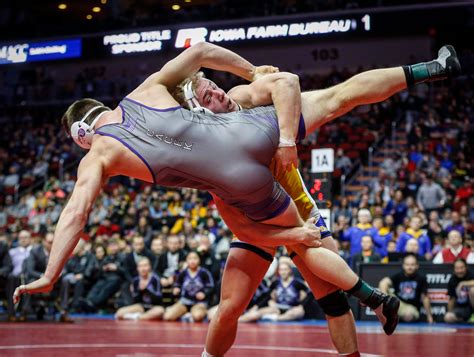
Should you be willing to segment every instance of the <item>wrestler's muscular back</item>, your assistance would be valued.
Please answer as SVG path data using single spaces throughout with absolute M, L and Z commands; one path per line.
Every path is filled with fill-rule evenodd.
M 113 176 L 122 175 L 131 177 L 152 183 L 154 180 L 149 170 L 143 161 L 121 143 L 114 139 L 106 136 L 94 135 L 94 149 L 99 155 L 103 161 L 104 170 L 107 176 Z M 165 86 L 154 83 L 149 83 L 154 81 L 153 74 L 141 85 L 131 93 L 127 97 L 154 108 L 161 109 L 178 106 L 178 104 L 169 93 Z M 117 107 L 114 111 L 114 115 L 117 119 L 117 122 L 121 122 L 122 114 L 121 108 Z

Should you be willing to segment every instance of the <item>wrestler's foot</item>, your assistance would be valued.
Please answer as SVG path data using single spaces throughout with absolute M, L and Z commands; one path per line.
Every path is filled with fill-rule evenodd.
M 449 45 L 444 45 L 438 52 L 438 58 L 430 62 L 426 63 L 429 74 L 429 78 L 428 81 L 432 81 L 456 77 L 461 73 L 461 67 L 455 50 L 453 46 Z
M 364 303 L 373 309 L 380 322 L 381 322 L 384 330 L 387 335 L 391 335 L 393 333 L 397 326 L 399 318 L 398 317 L 398 310 L 400 305 L 400 301 L 397 297 L 386 294 L 375 288 L 370 297 Z
M 438 53 L 438 58 L 435 59 L 429 62 L 424 62 L 411 65 L 403 66 L 403 70 L 404 70 L 408 87 L 425 82 L 429 82 L 456 77 L 461 73 L 461 68 L 455 49 L 450 45 L 446 45 L 441 47 Z

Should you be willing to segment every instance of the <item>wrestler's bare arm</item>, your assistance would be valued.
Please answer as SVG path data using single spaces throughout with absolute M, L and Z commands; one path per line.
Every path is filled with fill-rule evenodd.
M 285 139 L 294 141 L 296 137 L 301 110 L 301 94 L 298 76 L 287 72 L 280 72 L 266 75 L 248 85 L 243 85 L 232 88 L 227 94 L 244 108 L 252 108 L 265 105 L 274 105 L 278 114 L 281 137 Z
M 15 304 L 19 299 L 22 293 L 28 293 L 49 292 L 60 275 L 63 268 L 78 242 L 82 231 L 87 221 L 88 216 L 106 178 L 104 174 L 104 168 L 101 157 L 94 148 L 81 160 L 78 170 L 78 178 L 72 194 L 61 214 L 55 230 L 53 244 L 45 273 L 41 278 L 25 286 L 22 285 L 15 290 L 14 297 Z
M 216 204 L 220 214 L 231 231 L 243 241 L 260 246 L 274 247 L 284 245 L 302 244 L 313 247 L 317 247 L 321 246 L 320 235 L 320 230 L 315 227 L 313 219 L 308 220 L 303 227 L 296 227 L 292 228 L 275 226 L 259 223 L 252 220 L 247 217 L 239 210 L 227 204 L 217 197 L 213 195 Z
M 283 147 L 278 150 L 275 156 L 278 164 L 277 169 L 281 168 L 291 170 L 291 165 L 297 167 L 297 154 L 296 147 L 285 147 L 288 143 L 295 142 L 298 131 L 301 108 L 301 95 L 298 75 L 284 72 L 270 74 L 263 76 L 249 85 L 243 85 L 235 87 L 228 93 L 230 97 L 244 108 L 252 108 L 258 106 L 274 104 L 278 117 L 280 132 L 280 141 Z
M 185 50 L 179 55 L 165 64 L 160 71 L 153 74 L 146 79 L 143 84 L 138 87 L 136 91 L 141 91 L 146 90 L 155 85 L 162 85 L 171 91 L 182 81 L 195 73 L 202 67 L 229 72 L 250 81 L 254 79 L 255 67 L 251 63 L 235 53 L 222 47 L 205 42 L 201 42 Z

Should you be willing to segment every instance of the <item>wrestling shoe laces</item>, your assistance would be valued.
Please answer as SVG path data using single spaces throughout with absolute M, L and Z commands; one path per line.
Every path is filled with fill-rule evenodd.
M 455 50 L 453 46 L 449 45 L 444 45 L 438 52 L 438 58 L 430 62 L 426 63 L 430 78 L 430 80 L 437 80 L 456 77 L 461 73 L 461 67 Z
M 399 319 L 398 316 L 398 311 L 400 304 L 400 300 L 394 296 L 388 295 L 384 293 L 378 289 L 374 289 L 374 290 L 368 299 L 363 303 L 370 307 L 375 313 L 382 325 L 385 333 L 389 335 L 393 334 L 398 324 Z

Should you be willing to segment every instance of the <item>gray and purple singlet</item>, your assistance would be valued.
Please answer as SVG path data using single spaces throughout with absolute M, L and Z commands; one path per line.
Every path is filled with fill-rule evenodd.
M 194 113 L 179 106 L 166 109 L 155 109 L 125 97 L 119 105 L 122 110 L 122 123 L 105 125 L 96 130 L 96 134 L 112 137 L 119 141 L 139 157 L 149 169 L 156 184 L 173 187 L 185 187 L 211 191 L 227 203 L 242 210 L 250 218 L 257 221 L 266 220 L 277 216 L 287 208 L 290 202 L 290 197 L 275 179 L 268 167 L 279 144 L 279 129 L 275 108 L 271 106 L 223 114 L 207 115 Z

